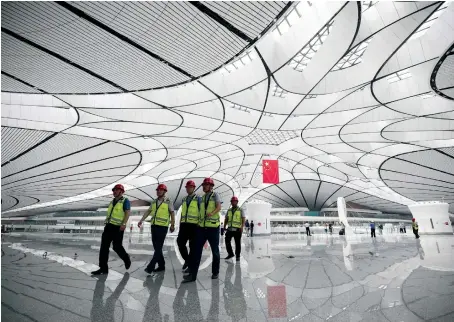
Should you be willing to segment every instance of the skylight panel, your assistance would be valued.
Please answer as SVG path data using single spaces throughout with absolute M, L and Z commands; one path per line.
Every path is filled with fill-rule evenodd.
M 409 39 L 409 41 L 412 40 L 419 38 L 424 35 L 427 31 L 441 15 L 446 9 L 447 8 L 449 3 L 448 2 L 444 2 L 436 11 L 432 13 L 432 15 L 428 17 L 428 18 L 414 33 Z
M 378 3 L 378 1 L 362 1 L 362 12 L 364 12 Z
M 243 67 L 248 64 L 254 59 L 256 58 L 256 57 L 252 50 L 249 50 L 241 55 L 236 59 L 232 62 L 223 66 L 221 69 L 221 74 L 228 74 L 233 72 Z
M 339 62 L 333 69 L 333 71 L 335 71 L 348 68 L 356 65 L 362 62 L 362 57 L 364 54 L 372 38 L 370 38 L 365 41 L 362 42 L 349 51 Z
M 283 89 L 276 84 L 275 83 L 272 90 L 272 94 L 274 97 L 285 98 L 285 97 L 288 92 Z
M 331 32 L 334 21 L 330 21 L 319 33 L 315 35 L 313 39 L 289 62 L 289 66 L 295 70 L 301 72 L 305 69 L 310 61 L 315 55 L 316 52 L 318 51 L 325 41 L 327 37 Z
M 412 77 L 412 75 L 409 70 L 410 69 L 404 69 L 406 70 L 399 71 L 388 76 L 386 78 L 390 84 L 408 78 Z

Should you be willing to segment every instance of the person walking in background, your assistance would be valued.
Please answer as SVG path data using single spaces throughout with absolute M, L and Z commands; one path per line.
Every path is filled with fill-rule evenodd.
M 334 233 L 333 232 L 333 224 L 331 223 L 330 222 L 328 227 L 330 234 Z
M 407 234 L 406 233 L 406 227 L 405 223 L 402 223 L 403 227 L 403 233 Z
M 160 272 L 165 270 L 165 262 L 163 252 L 164 243 L 169 227 L 170 222 L 170 231 L 173 232 L 174 230 L 175 219 L 173 202 L 165 196 L 167 189 L 166 185 L 162 184 L 159 184 L 156 190 L 157 194 L 157 198 L 151 205 L 149 209 L 138 223 L 139 229 L 142 225 L 144 220 L 149 216 L 152 217 L 148 220 L 151 225 L 152 242 L 154 250 L 153 256 L 150 262 L 144 270 L 148 275 L 154 272 Z M 158 268 L 154 269 L 156 264 L 158 264 Z
M 251 221 L 250 226 L 250 237 L 253 237 L 253 233 L 254 225 L 253 221 Z
M 249 236 L 250 231 L 249 231 L 250 229 L 250 225 L 248 220 L 246 218 L 245 224 L 247 235 L 248 238 Z
M 375 229 L 375 225 L 374 221 L 371 221 L 370 225 L 371 233 L 371 238 L 376 238 Z
M 131 265 L 131 261 L 129 256 L 125 250 L 122 244 L 124 233 L 131 209 L 130 202 L 127 198 L 123 197 L 125 191 L 123 185 L 117 183 L 112 190 L 114 198 L 110 203 L 108 207 L 104 230 L 102 236 L 99 257 L 99 269 L 90 273 L 93 275 L 99 275 L 108 274 L 108 262 L 110 245 L 113 244 L 113 249 L 124 262 L 126 269 L 129 269 Z
M 419 228 L 418 224 L 415 219 L 416 218 L 412 218 L 412 226 L 413 232 L 415 236 L 416 239 L 420 239 L 418 238 L 420 237 L 418 232 Z
M 308 236 L 311 236 L 310 227 L 309 223 L 307 221 L 305 224 L 306 231 L 306 235 Z
M 382 224 L 378 224 L 380 225 L 378 226 L 380 235 L 383 235 L 383 225 Z
M 235 244 L 235 251 L 236 261 L 240 261 L 241 247 L 241 239 L 243 231 L 243 227 L 245 223 L 245 217 L 242 209 L 238 207 L 238 199 L 235 195 L 231 199 L 231 207 L 228 211 L 224 221 L 224 231 L 228 225 L 225 238 L 226 248 L 228 255 L 225 259 L 227 260 L 234 257 L 233 250 L 231 244 L 231 239 L 234 238 Z
M 325 223 L 325 230 L 324 228 L 326 235 L 328 232 L 328 223 Z

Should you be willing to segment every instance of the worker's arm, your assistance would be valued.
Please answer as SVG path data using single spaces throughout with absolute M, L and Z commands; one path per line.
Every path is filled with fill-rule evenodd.
M 243 217 L 242 218 L 242 224 L 240 229 L 241 233 L 243 233 L 243 229 L 245 224 L 245 219 L 247 218 Z
M 224 228 L 225 230 L 228 222 L 228 214 L 226 214 L 224 221 L 223 229 Z
M 171 211 L 170 214 L 171 219 L 170 232 L 174 232 L 175 228 L 174 229 L 175 221 L 175 215 L 174 211 Z
M 138 225 L 139 229 L 141 227 L 143 222 L 149 215 L 151 211 L 149 208 L 144 214 L 140 221 L 139 221 Z
M 207 213 L 207 216 L 210 217 L 213 215 L 218 213 L 221 209 L 221 204 L 220 202 L 216 202 L 216 206 L 215 210 L 211 213 Z
M 120 230 L 124 231 L 126 229 L 126 225 L 128 221 L 130 214 L 130 210 L 125 210 L 125 215 L 121 225 Z

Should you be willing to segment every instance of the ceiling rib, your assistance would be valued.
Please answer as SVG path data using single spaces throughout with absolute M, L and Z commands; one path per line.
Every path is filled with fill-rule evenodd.
M 92 76 L 97 78 L 125 92 L 127 91 L 126 89 L 117 84 L 116 84 L 100 75 L 99 75 L 88 69 L 80 65 L 75 63 L 64 57 L 46 48 L 41 46 L 14 32 L 2 27 L 1 30 L 2 31 L 18 40 L 23 42 L 56 58 L 66 63 L 87 73 Z
M 243 32 L 234 26 L 218 14 L 210 9 L 200 2 L 198 1 L 190 1 L 189 3 L 191 4 L 206 15 L 223 26 L 231 32 L 247 42 L 252 42 L 252 39 Z
M 96 19 L 92 17 L 83 11 L 73 6 L 66 2 L 62 1 L 57 1 L 56 3 L 75 14 L 79 17 L 93 24 L 109 33 L 123 41 L 147 54 L 155 59 L 159 60 L 160 62 L 165 64 L 184 75 L 193 80 L 197 78 L 181 68 L 167 61 L 163 58 L 145 48 L 131 39 L 123 35 Z

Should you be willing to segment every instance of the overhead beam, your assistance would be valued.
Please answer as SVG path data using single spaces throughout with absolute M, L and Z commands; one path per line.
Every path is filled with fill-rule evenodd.
M 200 2 L 198 1 L 190 1 L 189 3 L 191 4 L 206 15 L 223 26 L 231 32 L 239 37 L 244 40 L 250 43 L 253 40 L 242 31 L 237 28 L 218 14 Z
M 116 88 L 120 89 L 122 91 L 126 92 L 128 90 L 96 73 L 76 63 L 71 61 L 65 57 L 46 48 L 20 35 L 8 29 L 1 27 L 1 31 L 11 36 L 16 39 L 29 45 L 54 57 L 70 65 L 87 73 L 92 76 L 101 80 Z
M 187 72 L 181 68 L 175 65 L 156 54 L 147 49 L 131 39 L 121 34 L 98 20 L 92 17 L 83 11 L 77 8 L 66 2 L 62 1 L 56 1 L 57 4 L 68 10 L 79 17 L 93 24 L 116 37 L 132 46 L 141 51 L 167 65 L 173 69 L 190 78 L 195 79 L 196 77 Z

